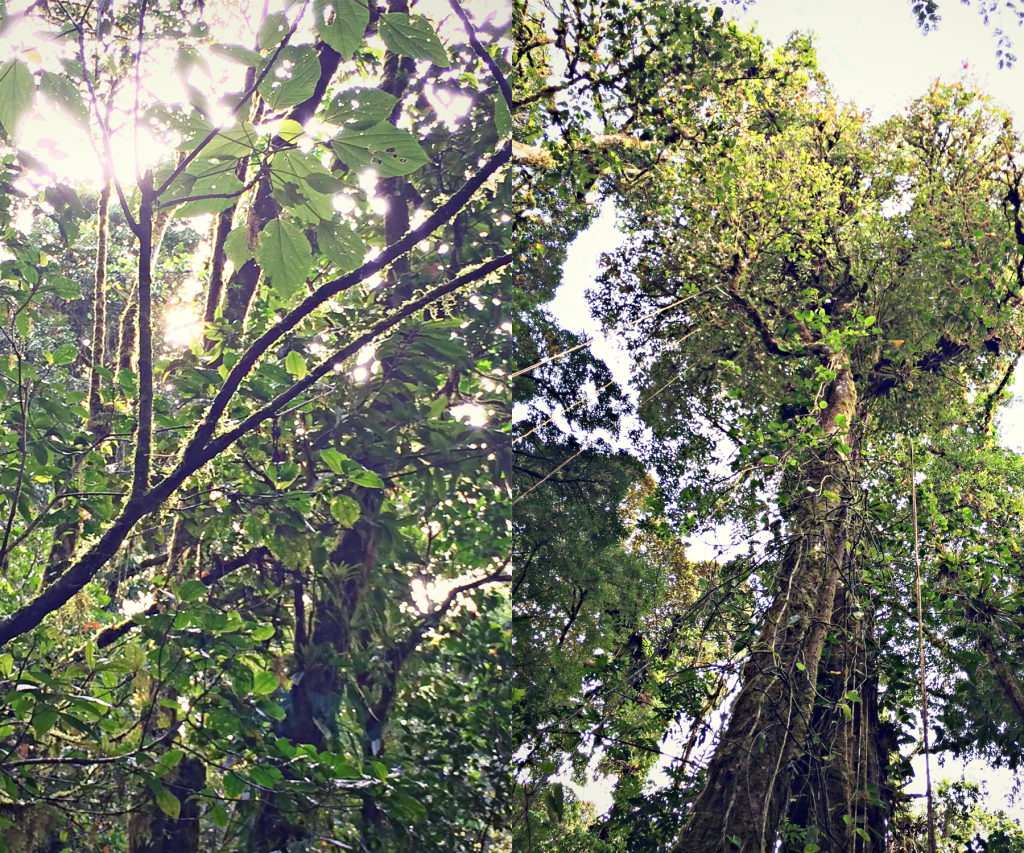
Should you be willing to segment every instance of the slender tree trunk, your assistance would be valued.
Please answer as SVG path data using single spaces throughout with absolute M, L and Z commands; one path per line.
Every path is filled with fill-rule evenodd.
M 705 785 L 692 807 L 690 816 L 675 849 L 682 853 L 771 853 L 790 794 L 795 761 L 804 744 L 814 705 L 817 675 L 827 628 L 831 621 L 841 568 L 846 558 L 850 469 L 848 456 L 831 447 L 805 463 L 793 489 L 794 510 L 790 544 L 780 569 L 777 594 L 769 609 L 760 636 L 742 670 L 740 690 L 707 772 Z M 857 391 L 847 364 L 839 362 L 820 421 L 827 437 L 845 437 L 856 411 Z
M 91 359 L 92 363 L 89 398 L 90 429 L 94 431 L 99 429 L 103 410 L 101 391 L 102 377 L 96 368 L 103 368 L 106 355 L 107 330 L 106 325 L 106 276 L 109 217 L 109 204 L 111 188 L 109 179 L 104 183 L 99 199 L 96 260 L 95 264 L 93 310 L 94 320 L 91 347 Z
M 108 177 L 100 193 L 97 221 L 97 242 L 94 271 L 93 328 L 91 343 L 91 364 L 90 387 L 88 402 L 89 414 L 89 429 L 95 433 L 104 428 L 101 389 L 102 378 L 97 369 L 104 366 L 106 335 L 106 275 L 111 184 Z M 57 525 L 40 586 L 47 586 L 60 576 L 70 563 L 76 549 L 80 526 L 76 518 Z

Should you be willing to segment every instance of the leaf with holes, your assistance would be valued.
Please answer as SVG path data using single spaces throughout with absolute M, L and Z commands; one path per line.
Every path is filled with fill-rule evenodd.
M 261 49 L 267 49 L 275 46 L 281 42 L 290 29 L 286 16 L 280 12 L 269 14 L 265 19 L 258 33 L 258 44 Z
M 281 49 L 274 67 L 259 86 L 259 91 L 270 108 L 275 110 L 284 107 L 297 105 L 307 100 L 314 94 L 321 70 L 316 51 L 310 46 L 297 47 L 289 45 Z
M 440 41 L 433 27 L 425 17 L 418 15 L 408 15 L 400 13 L 386 13 L 380 15 L 379 26 L 379 33 L 386 46 L 395 53 L 417 59 L 429 60 L 439 67 L 446 68 L 451 64 L 446 50 Z
M 256 258 L 265 274 L 269 277 L 274 291 L 281 297 L 286 299 L 295 295 L 305 281 L 312 264 L 312 252 L 309 242 L 301 231 L 290 223 L 278 219 L 269 223 L 260 234 L 256 252 Z
M 337 125 L 347 125 L 356 129 L 366 129 L 381 121 L 388 119 L 399 100 L 395 96 L 377 89 L 354 88 L 342 92 L 333 99 L 324 116 L 326 123 Z
M 362 41 L 370 19 L 370 13 L 367 3 L 356 0 L 315 0 L 314 6 L 316 28 L 324 42 L 340 54 L 343 60 L 350 60 Z
M 332 146 L 339 159 L 351 168 L 372 167 L 382 177 L 396 177 L 413 173 L 429 161 L 429 157 L 412 133 L 396 128 L 385 120 L 366 130 L 344 130 L 332 142 Z

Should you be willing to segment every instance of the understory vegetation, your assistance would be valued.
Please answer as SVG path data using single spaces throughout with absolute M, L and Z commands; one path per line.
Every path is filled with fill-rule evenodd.
M 507 380 L 510 338 L 504 283 L 511 238 L 507 9 L 500 4 L 341 0 L 269 3 L 176 0 L 0 2 L 0 703 L 0 848 L 15 853 L 189 853 L 193 851 L 508 851 L 511 733 Z

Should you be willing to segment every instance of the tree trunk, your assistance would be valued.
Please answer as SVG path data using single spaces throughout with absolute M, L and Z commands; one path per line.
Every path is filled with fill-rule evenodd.
M 882 724 L 878 714 L 877 648 L 874 637 L 874 613 L 867 604 L 863 617 L 855 615 L 852 597 L 845 588 L 837 592 L 832 629 L 842 640 L 825 647 L 818 671 L 819 699 L 815 706 L 803 756 L 798 760 L 787 819 L 791 825 L 809 830 L 805 842 L 818 844 L 824 853 L 884 853 L 891 799 L 887 784 L 888 756 L 892 746 L 889 728 Z M 844 575 L 852 578 L 855 567 L 850 565 Z
M 814 705 L 818 668 L 824 644 L 826 627 L 830 624 L 848 537 L 849 458 L 836 447 L 824 447 L 816 458 L 806 460 L 794 485 L 790 544 L 780 567 L 778 590 L 758 639 L 742 669 L 740 690 L 707 772 L 704 787 L 693 804 L 690 817 L 675 848 L 679 853 L 767 853 L 773 850 L 790 793 L 795 761 L 804 744 Z M 827 437 L 849 440 L 847 431 L 856 411 L 857 391 L 846 362 L 832 363 L 837 372 L 819 421 Z

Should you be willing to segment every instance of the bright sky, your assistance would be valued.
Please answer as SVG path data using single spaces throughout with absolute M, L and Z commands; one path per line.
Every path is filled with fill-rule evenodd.
M 859 0 L 850 3 L 833 0 L 758 0 L 745 13 L 726 7 L 740 20 L 755 24 L 760 35 L 779 45 L 795 30 L 815 33 L 820 64 L 840 97 L 870 109 L 877 120 L 893 113 L 924 91 L 937 76 L 947 81 L 968 78 L 1016 115 L 1018 126 L 1024 129 L 1024 32 L 1008 20 L 1006 30 L 1019 47 L 1019 68 L 999 70 L 996 59 L 997 41 L 992 29 L 999 26 L 999 12 L 986 28 L 976 10 L 953 0 L 941 1 L 942 20 L 937 30 L 925 36 L 918 28 L 906 0 Z M 600 253 L 612 250 L 623 238 L 615 231 L 614 214 L 609 208 L 572 246 L 564 271 L 564 283 L 550 307 L 566 328 L 600 334 L 600 326 L 590 317 L 583 293 L 593 282 Z M 932 760 L 932 780 L 965 777 L 987 784 L 989 808 L 1003 808 L 1024 819 L 1024 803 L 1011 804 L 1008 797 L 1014 776 L 979 762 L 948 762 L 941 768 Z M 1007 445 L 1024 451 L 1024 383 L 1016 382 L 1014 406 L 1002 415 L 1002 434 Z M 594 353 L 607 360 L 619 381 L 628 381 L 631 370 L 612 339 L 595 342 Z M 601 811 L 611 806 L 607 785 L 590 785 L 585 793 Z M 923 793 L 923 758 L 913 760 L 917 780 L 906 789 L 911 793 Z M 701 544 L 713 552 L 720 543 L 712 539 Z

